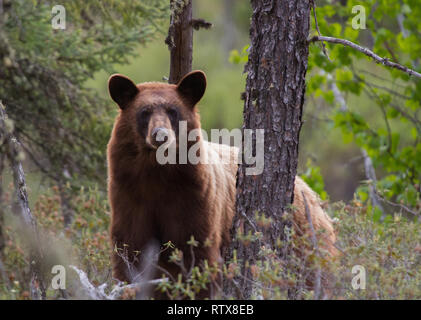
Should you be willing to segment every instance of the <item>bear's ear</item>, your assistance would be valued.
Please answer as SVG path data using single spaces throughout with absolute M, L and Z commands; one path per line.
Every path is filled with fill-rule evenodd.
M 199 70 L 196 70 L 189 73 L 182 78 L 177 85 L 177 89 L 180 94 L 184 97 L 191 107 L 193 107 L 199 102 L 203 95 L 206 89 L 206 76 L 204 72 Z
M 118 104 L 121 109 L 124 109 L 127 105 L 135 96 L 139 91 L 135 84 L 131 80 L 125 76 L 118 74 L 114 74 L 109 78 L 108 83 L 109 92 L 112 99 Z

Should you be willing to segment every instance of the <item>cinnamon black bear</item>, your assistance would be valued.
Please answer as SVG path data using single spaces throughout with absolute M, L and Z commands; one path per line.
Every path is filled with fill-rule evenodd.
M 217 160 L 229 154 L 235 160 L 238 152 L 236 148 L 216 144 L 205 141 L 200 135 L 194 143 L 200 144 L 202 152 L 214 160 L 211 164 L 202 163 L 194 164 L 159 164 L 156 155 L 157 149 L 164 143 L 175 143 L 178 153 L 179 143 L 179 121 L 186 121 L 188 132 L 200 128 L 200 120 L 196 105 L 202 97 L 206 88 L 206 77 L 202 71 L 193 71 L 185 76 L 177 85 L 153 82 L 135 85 L 130 79 L 121 75 L 112 75 L 109 80 L 109 91 L 112 98 L 121 109 L 115 122 L 107 152 L 108 159 L 109 199 L 112 211 L 111 238 L 113 248 L 127 248 L 128 260 L 136 265 L 142 264 L 136 258 L 138 251 L 142 252 L 150 242 L 166 243 L 170 241 L 183 252 L 185 264 L 189 266 L 191 261 L 190 248 L 187 244 L 192 235 L 200 244 L 194 251 L 195 263 L 199 264 L 205 259 L 211 264 L 220 262 L 222 248 L 229 244 L 229 233 L 235 209 L 235 187 L 237 167 L 236 160 L 229 163 Z M 293 218 L 297 225 L 302 226 L 307 222 L 301 191 L 305 194 L 307 201 L 311 207 L 312 220 L 316 230 L 322 228 L 326 230 L 326 246 L 328 251 L 334 252 L 335 236 L 330 219 L 321 208 L 317 196 L 302 180 L 297 177 L 295 187 L 295 199 L 294 204 L 297 209 Z M 131 282 L 134 278 L 120 254 L 115 251 L 112 258 L 113 276 L 119 280 Z M 166 250 L 160 256 L 158 265 L 176 276 L 181 271 L 176 265 L 168 262 L 170 252 Z M 163 132 L 166 139 L 158 139 Z M 189 141 L 188 148 L 193 144 Z

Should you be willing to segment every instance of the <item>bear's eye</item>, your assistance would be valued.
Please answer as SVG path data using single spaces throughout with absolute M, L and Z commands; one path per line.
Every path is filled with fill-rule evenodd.
M 151 111 L 149 109 L 145 109 L 143 110 L 138 113 L 138 116 L 141 120 L 141 118 L 145 119 L 149 117 L 151 115 Z
M 171 122 L 177 122 L 179 115 L 177 109 L 173 108 L 169 108 L 168 110 L 167 108 L 167 112 L 169 119 L 170 117 Z
M 143 109 L 136 114 L 137 125 L 137 129 L 139 133 L 142 137 L 146 138 L 149 120 L 152 113 L 151 111 L 147 109 Z
M 178 131 L 179 113 L 177 109 L 175 108 L 168 108 L 166 111 L 169 119 L 171 123 L 172 127 L 172 128 L 176 133 L 177 135 Z
M 178 112 L 175 108 L 171 108 L 167 110 L 167 115 L 168 113 L 169 117 L 176 118 L 178 116 Z

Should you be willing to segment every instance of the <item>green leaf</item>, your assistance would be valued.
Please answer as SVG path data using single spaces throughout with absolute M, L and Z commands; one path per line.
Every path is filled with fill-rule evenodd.
M 373 217 L 373 221 L 375 222 L 379 222 L 382 216 L 382 212 L 376 205 L 373 210 L 372 217 Z

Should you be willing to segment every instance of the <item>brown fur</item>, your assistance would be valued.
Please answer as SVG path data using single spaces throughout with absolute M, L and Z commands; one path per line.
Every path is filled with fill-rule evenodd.
M 221 262 L 221 248 L 229 244 L 229 233 L 235 209 L 235 187 L 237 164 L 175 164 L 161 165 L 156 162 L 154 150 L 148 147 L 148 139 L 142 139 L 136 129 L 136 115 L 139 110 L 153 106 L 155 111 L 161 105 L 172 104 L 179 109 L 180 117 L 188 122 L 188 131 L 200 127 L 200 120 L 195 105 L 197 101 L 193 100 L 192 106 L 188 95 L 180 94 L 177 86 L 163 83 L 144 83 L 136 85 L 137 91 L 119 97 L 118 89 L 127 83 L 117 82 L 109 85 L 113 98 L 122 108 L 116 120 L 108 146 L 108 192 L 112 211 L 111 230 L 112 247 L 122 248 L 127 245 L 130 261 L 135 261 L 135 250 L 143 251 L 151 241 L 157 240 L 161 244 L 170 241 L 183 252 L 186 265 L 190 265 L 191 257 L 187 242 L 192 235 L 200 244 L 194 251 L 196 265 L 205 259 L 211 264 Z M 294 215 L 294 223 L 301 228 L 307 224 L 301 191 L 303 191 L 311 209 L 312 220 L 316 230 L 323 228 L 327 231 L 323 239 L 326 249 L 333 255 L 337 254 L 334 248 L 335 236 L 330 219 L 320 206 L 317 196 L 298 176 L 295 185 L 295 196 L 294 205 L 297 209 Z M 235 155 L 237 150 L 233 148 L 214 144 L 201 139 L 200 142 L 206 151 L 202 156 L 217 158 L 227 154 Z M 125 264 L 115 251 L 112 258 L 113 277 L 123 281 L 132 281 Z M 168 262 L 169 252 L 165 251 L 160 256 L 158 264 L 175 276 L 180 270 L 175 265 Z M 149 123 L 158 121 L 160 126 L 168 126 L 168 122 L 160 112 L 161 116 L 153 116 L 149 122 L 146 138 L 150 137 L 153 126 Z M 204 246 L 205 240 L 211 240 L 212 246 Z
M 206 259 L 210 264 L 219 263 L 222 243 L 227 243 L 229 230 L 234 212 L 235 190 L 235 170 L 227 170 L 227 165 L 184 164 L 170 165 L 161 165 L 156 162 L 154 151 L 147 148 L 146 141 L 139 137 L 134 120 L 139 109 L 166 103 L 178 106 L 182 118 L 188 122 L 188 131 L 200 127 L 200 120 L 195 108 L 189 107 L 174 85 L 158 83 L 145 83 L 137 86 L 139 92 L 126 108 L 122 109 L 116 120 L 108 147 L 109 198 L 112 210 L 111 233 L 112 245 L 121 248 L 127 244 L 130 262 L 134 260 L 133 250 L 143 250 L 151 241 L 156 240 L 162 244 L 170 241 L 184 253 L 185 264 L 189 267 L 191 259 L 187 243 L 192 235 L 201 244 L 194 250 L 194 258 L 199 263 Z M 132 281 L 124 262 L 118 254 L 113 253 L 113 277 L 123 281 Z M 180 270 L 168 262 L 168 250 L 160 256 L 159 265 L 169 271 L 175 277 Z M 218 157 L 217 153 L 206 141 L 202 142 L 210 157 Z M 203 246 L 207 239 L 211 241 L 212 246 Z M 148 127 L 148 137 L 152 130 Z

